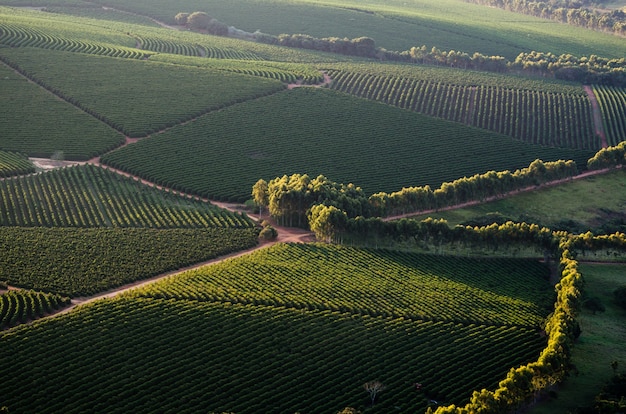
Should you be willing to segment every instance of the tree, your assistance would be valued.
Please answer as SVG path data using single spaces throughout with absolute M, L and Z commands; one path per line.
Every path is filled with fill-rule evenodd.
M 207 30 L 210 22 L 212 19 L 207 13 L 203 12 L 193 12 L 188 16 L 187 21 L 189 28 L 196 30 Z
M 310 209 L 309 216 L 309 226 L 319 240 L 323 240 L 329 243 L 333 240 L 338 233 L 346 228 L 348 219 L 345 212 L 333 206 L 326 206 L 321 204 L 317 204 Z
M 268 184 L 264 179 L 260 179 L 253 185 L 252 192 L 252 196 L 254 201 L 259 207 L 259 219 L 262 215 L 262 210 L 264 206 L 267 206 L 269 202 L 268 197 Z
M 371 401 L 371 405 L 373 406 L 378 393 L 382 392 L 386 387 L 380 381 L 374 380 L 376 381 L 371 381 L 367 382 L 363 385 L 364 389 L 369 393 Z
M 228 35 L 229 31 L 229 29 L 228 25 L 215 19 L 211 19 L 207 26 L 207 31 L 211 34 L 220 36 L 224 36 Z
M 185 13 L 181 12 L 182 13 L 178 13 L 175 17 L 175 21 L 177 25 L 186 26 L 187 26 L 188 22 L 189 13 Z

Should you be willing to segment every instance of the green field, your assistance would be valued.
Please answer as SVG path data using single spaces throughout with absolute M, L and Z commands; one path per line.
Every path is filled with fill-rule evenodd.
M 249 0 L 241 0 L 226 2 L 215 0 L 207 1 L 189 0 L 173 3 L 162 0 L 146 0 L 130 3 L 120 0 L 95 1 L 94 3 L 147 15 L 172 24 L 177 13 L 182 12 L 204 11 L 223 22 L 249 32 L 257 30 L 270 34 L 291 33 L 303 33 L 319 37 L 353 37 L 368 36 L 376 40 L 377 44 L 387 49 L 400 51 L 424 44 L 446 50 L 454 50 L 504 56 L 513 59 L 521 52 L 532 51 L 551 51 L 557 54 L 589 55 L 594 54 L 611 57 L 622 57 L 626 52 L 626 45 L 617 37 L 500 10 L 468 4 L 459 0 L 419 1 L 415 0 L 407 1 L 396 0 L 382 4 L 378 1 L 366 1 L 266 0 L 261 2 Z M 42 5 L 50 4 L 45 0 L 4 0 L 1 4 L 14 5 Z
M 446 219 L 450 225 L 454 225 L 475 220 L 481 220 L 490 214 L 497 214 L 491 219 L 500 218 L 537 223 L 551 228 L 568 227 L 569 231 L 584 232 L 590 229 L 598 229 L 604 224 L 613 220 L 623 219 L 623 213 L 626 202 L 626 172 L 620 170 L 562 184 L 558 186 L 541 189 L 474 206 L 415 216 L 419 220 L 429 217 Z
M 75 107 L 57 98 L 53 95 L 32 83 L 0 62 L 0 84 L 3 92 L 0 96 L 0 108 L 4 114 L 16 113 L 15 116 L 0 116 L 0 128 L 3 132 L 0 142 L 0 148 L 4 150 L 19 151 L 37 157 L 51 157 L 54 153 L 61 152 L 66 159 L 87 159 L 109 150 L 123 143 L 124 139 L 122 135 Z M 25 122 L 26 118 L 33 121 Z M 14 112 L 19 108 L 19 113 Z
M 0 242 L 5 250 L 2 256 L 0 270 L 0 279 L 14 286 L 62 294 L 69 297 L 92 295 L 120 286 L 168 272 L 196 263 L 255 246 L 257 242 L 257 232 L 253 229 L 97 229 L 0 227 Z
M 529 398 L 566 372 L 581 280 L 571 257 L 620 260 L 625 240 L 613 234 L 615 244 L 590 253 L 584 239 L 557 233 L 578 243 L 563 252 L 551 230 L 625 232 L 626 173 L 620 170 L 464 209 L 428 215 L 457 223 L 483 224 L 510 219 L 536 224 L 484 228 L 446 229 L 444 224 L 384 223 L 374 218 L 354 223 L 377 237 L 353 241 L 376 249 L 313 243 L 260 245 L 259 228 L 247 215 L 224 211 L 199 198 L 248 202 L 254 182 L 298 173 L 362 187 L 364 194 L 399 192 L 403 187 L 441 184 L 484 172 L 523 169 L 536 160 L 574 159 L 582 172 L 596 149 L 625 140 L 624 87 L 570 83 L 531 75 L 535 63 L 549 65 L 543 53 L 589 56 L 592 62 L 626 57 L 624 38 L 455 0 L 182 0 L 176 3 L 162 0 L 0 0 L 0 329 L 0 370 L 8 380 L 0 382 L 0 412 L 20 413 L 149 412 L 178 413 L 329 413 L 351 406 L 366 414 L 423 412 L 432 407 L 467 404 L 474 390 L 494 390 L 506 410 L 520 410 L 515 392 Z M 610 302 L 612 288 L 623 283 L 624 266 L 582 265 L 589 295 L 598 296 L 608 309 L 600 315 L 583 312 L 572 374 L 543 412 L 561 412 L 588 403 L 611 373 L 610 362 L 626 363 L 620 311 Z M 173 24 L 176 13 L 200 11 L 248 32 L 307 34 L 318 38 L 370 36 L 383 49 L 372 59 L 257 43 L 248 35 L 217 37 L 157 24 Z M 493 56 L 491 69 L 525 51 L 541 61 L 508 66 L 506 74 L 463 70 L 459 54 L 433 54 L 458 68 L 381 61 L 389 57 L 410 61 L 408 48 L 424 46 Z M 113 298 L 83 304 L 65 314 L 36 321 L 63 304 L 182 269 L 253 247 L 264 248 L 239 257 L 185 271 Z M 26 156 L 66 160 L 89 160 L 90 164 L 37 173 Z M 459 193 L 441 187 L 438 200 L 492 192 L 459 185 Z M 362 384 L 375 379 L 387 386 L 372 403 Z M 385 238 L 401 234 L 393 248 L 379 249 Z M 550 262 L 509 257 L 529 252 Z M 283 240 L 304 236 L 279 228 Z M 619 81 L 619 69 L 597 82 Z M 345 198 L 320 201 L 346 206 L 353 202 Z M 533 164 L 539 180 L 543 163 Z M 135 175 L 129 179 L 107 166 Z M 429 254 L 416 253 L 418 247 L 430 248 Z M 597 132 L 602 122 L 606 139 Z
M 399 407 L 401 412 L 426 409 L 430 398 L 447 403 L 462 403 L 473 389 L 494 386 L 510 367 L 534 360 L 545 343 L 533 325 L 549 311 L 544 307 L 552 295 L 544 267 L 536 262 L 513 260 L 476 261 L 464 258 L 454 265 L 447 260 L 409 254 L 295 244 L 278 246 L 249 258 L 228 261 L 214 271 L 224 298 L 211 300 L 211 290 L 198 284 L 206 271 L 186 273 L 187 285 L 179 285 L 178 277 L 114 300 L 103 300 L 59 318 L 41 322 L 28 329 L 15 329 L 0 338 L 0 355 L 12 355 L 10 368 L 0 357 L 2 372 L 11 372 L 15 380 L 0 384 L 3 399 L 16 413 L 57 409 L 62 404 L 64 412 L 81 412 L 87 404 L 97 410 L 106 403 L 108 412 L 150 411 L 157 408 L 162 412 L 196 412 L 198 408 L 243 413 L 296 411 L 334 413 L 347 405 L 364 408 L 368 405 L 362 383 L 377 378 L 389 387 L 370 411 L 384 413 Z M 434 315 L 469 293 L 498 300 L 502 309 L 512 306 L 508 319 L 486 323 L 494 314 L 493 304 L 459 304 L 461 309 L 476 309 L 475 313 L 439 319 Z M 402 300 L 399 292 L 384 291 L 401 278 L 407 279 L 401 286 L 430 291 L 428 295 L 414 295 L 412 301 L 422 308 L 431 307 L 423 320 L 403 304 L 397 309 L 409 315 L 392 317 L 383 302 Z M 362 290 L 355 292 L 343 274 L 361 273 Z M 229 283 L 230 275 L 241 274 L 242 264 L 249 269 L 243 280 L 249 287 Z M 278 279 L 290 275 L 307 275 L 290 288 Z M 362 266 L 333 269 L 334 260 L 358 263 Z M 37 393 L 25 399 L 25 383 L 37 383 Z M 526 303 L 532 309 L 525 321 L 515 304 Z M 43 374 L 61 369 L 60 364 L 65 365 L 63 380 Z M 304 305 L 299 308 L 285 304 L 298 296 Z M 293 259 L 290 272 L 283 272 L 286 257 Z M 424 383 L 422 391 L 415 390 L 414 382 Z M 265 273 L 262 268 L 273 269 L 275 277 Z M 489 275 L 489 279 L 475 278 L 474 274 Z M 382 274 L 395 268 L 396 276 Z M 368 262 L 379 267 L 367 270 Z M 345 308 L 331 310 L 343 302 Z
M 12 152 L 0 151 L 0 176 L 7 177 L 9 176 L 26 174 L 35 172 L 35 165 L 23 155 Z
M 442 182 L 491 170 L 513 170 L 524 167 L 538 157 L 544 160 L 575 159 L 580 166 L 592 152 L 542 147 L 520 143 L 504 136 L 450 122 L 439 120 L 331 91 L 301 88 L 280 93 L 261 99 L 247 102 L 205 116 L 192 123 L 177 127 L 149 139 L 106 155 L 101 160 L 108 165 L 128 171 L 155 182 L 169 182 L 174 188 L 215 199 L 243 201 L 249 197 L 251 187 L 260 178 L 268 179 L 297 172 L 315 176 L 322 174 L 337 182 L 352 183 L 361 187 L 368 193 L 399 190 L 404 186 L 427 185 L 438 187 Z M 449 151 L 457 145 L 462 145 L 465 151 Z M 394 169 L 384 168 L 391 163 Z
M 284 86 L 279 82 L 263 78 L 185 66 L 171 67 L 160 63 L 130 59 L 114 59 L 86 54 L 79 54 L 31 48 L 0 49 L 0 56 L 14 64 L 29 77 L 119 131 L 131 136 L 143 136 L 183 122 L 203 114 L 246 99 L 251 99 L 281 90 Z
M 206 202 L 186 197 L 145 185 L 132 178 L 126 177 L 93 165 L 86 165 L 54 170 L 46 173 L 0 181 L 0 226 L 47 227 L 116 227 L 159 228 L 252 228 L 254 223 L 244 215 L 223 210 Z
M 191 300 L 246 303 L 281 306 L 291 308 L 329 310 L 377 316 L 402 317 L 409 320 L 433 320 L 500 325 L 538 326 L 551 309 L 553 301 L 553 290 L 548 281 L 548 269 L 533 260 L 515 259 L 492 260 L 414 255 L 389 251 L 366 250 L 319 245 L 295 245 L 274 246 L 232 261 L 187 273 L 173 280 L 166 280 L 150 286 L 139 292 L 140 296 Z

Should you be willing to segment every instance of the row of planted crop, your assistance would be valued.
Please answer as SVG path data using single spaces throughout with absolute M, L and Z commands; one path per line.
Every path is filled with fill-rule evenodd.
M 7 328 L 39 318 L 69 304 L 71 299 L 59 295 L 29 290 L 10 290 L 0 295 L 0 329 Z
M 579 94 L 570 94 L 510 89 L 498 87 L 448 84 L 439 82 L 394 77 L 386 75 L 372 75 L 361 73 L 328 70 L 333 80 L 332 87 L 341 91 L 425 114 L 490 130 L 508 135 L 523 141 L 535 144 L 585 149 L 598 149 L 600 144 L 594 136 L 590 102 L 587 97 Z
M 255 246 L 257 242 L 257 231 L 253 229 L 159 229 L 107 228 L 89 229 L 36 227 L 32 228 L 0 227 L 0 243 L 3 247 L 3 253 L 0 259 L 0 279 L 5 280 L 14 286 L 57 293 L 74 297 L 94 294 L 128 283 L 154 276 Z
M 254 412 L 262 407 L 277 412 L 335 412 L 348 405 L 365 407 L 368 397 L 361 385 L 378 378 L 387 388 L 371 412 L 388 412 L 397 404 L 404 410 L 425 410 L 430 397 L 460 403 L 476 385 L 488 386 L 511 365 L 516 365 L 536 356 L 544 342 L 537 334 L 527 329 L 363 317 L 329 312 L 296 311 L 258 306 L 217 304 L 127 297 L 111 301 L 101 301 L 59 318 L 4 335 L 0 344 L 0 357 L 11 351 L 11 367 L 4 365 L 7 358 L 0 358 L 0 370 L 12 373 L 12 381 L 0 384 L 4 402 L 17 411 L 40 411 L 40 407 L 58 406 L 62 401 L 64 411 L 70 413 L 81 411 L 89 401 L 92 407 L 108 401 L 107 411 L 114 413 L 141 410 L 167 412 L 191 412 L 195 410 Z M 41 375 L 62 365 L 66 375 L 55 379 Z M 25 383 L 37 383 L 36 392 L 24 399 Z M 27 334 L 30 339 L 18 348 L 12 347 Z M 415 388 L 416 381 L 424 386 L 420 391 Z
M 270 62 L 264 61 L 259 58 L 255 61 L 245 60 L 205 59 L 190 58 L 185 56 L 162 55 L 152 56 L 150 60 L 177 64 L 209 68 L 245 74 L 279 80 L 285 83 L 293 83 L 300 79 L 305 84 L 310 84 L 321 83 L 323 80 L 323 74 L 312 66 L 300 64 L 293 64 L 282 62 Z
M 604 128 L 607 140 L 609 146 L 618 144 L 626 139 L 626 88 L 621 88 L 612 86 L 600 85 L 594 85 L 593 90 L 598 102 L 602 115 Z
M 0 182 L 0 224 L 7 226 L 86 227 L 133 227 L 156 228 L 207 228 L 212 227 L 235 228 L 249 228 L 254 225 L 246 216 L 220 209 L 208 203 L 167 192 L 140 183 L 132 178 L 126 177 L 93 165 L 89 164 L 55 170 L 39 174 L 9 179 Z
M 188 272 L 174 280 L 166 280 L 141 290 L 143 296 L 209 301 L 248 303 L 302 309 L 330 310 L 378 316 L 383 315 L 416 319 L 472 321 L 497 325 L 537 326 L 549 311 L 553 296 L 544 267 L 533 261 L 508 259 L 485 261 L 467 258 L 440 258 L 436 256 L 404 254 L 397 256 L 392 252 L 386 252 L 316 245 L 278 245 L 235 260 Z
M 0 149 L 0 177 L 6 177 L 27 174 L 35 172 L 35 168 L 32 162 L 31 162 L 23 155 L 12 152 L 2 151 Z
M 0 38 L 0 44 L 12 47 L 33 47 L 79 53 L 83 53 L 114 57 L 136 59 L 141 59 L 146 57 L 145 53 L 139 50 L 120 46 L 115 46 L 93 42 L 88 42 L 55 36 L 36 29 L 18 25 L 13 25 L 9 23 L 5 23 L 1 25 Z
M 537 158 L 545 160 L 572 159 L 586 163 L 593 152 L 533 146 L 489 132 L 413 113 L 323 88 L 296 88 L 209 114 L 191 123 L 179 126 L 163 133 L 107 154 L 101 158 L 103 163 L 168 187 L 209 198 L 243 202 L 249 198 L 252 185 L 261 178 L 267 180 L 292 172 L 305 172 L 312 177 L 322 174 L 337 182 L 354 183 L 370 194 L 380 191 L 395 191 L 404 187 L 423 185 L 438 187 L 443 182 L 491 170 L 502 171 L 526 167 Z M 280 116 L 265 116 L 269 108 Z M 465 151 L 449 151 L 461 147 Z

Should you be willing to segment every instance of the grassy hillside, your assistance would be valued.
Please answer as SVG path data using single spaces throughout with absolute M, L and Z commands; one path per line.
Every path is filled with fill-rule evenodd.
M 268 0 L 260 2 L 248 0 L 239 0 L 227 2 L 216 0 L 207 1 L 189 0 L 174 3 L 163 0 L 144 0 L 130 3 L 120 0 L 98 0 L 93 3 L 147 15 L 172 24 L 178 12 L 204 11 L 223 22 L 251 32 L 258 30 L 269 34 L 291 33 L 303 33 L 319 37 L 354 37 L 368 36 L 376 40 L 378 45 L 390 50 L 407 50 L 413 46 L 435 46 L 443 50 L 454 50 L 504 56 L 512 59 L 521 52 L 530 50 L 549 51 L 558 54 L 569 53 L 577 55 L 589 55 L 594 54 L 610 57 L 622 57 L 626 52 L 626 46 L 619 38 L 532 17 L 519 15 L 501 10 L 468 4 L 460 0 L 400 1 L 382 2 L 374 1 L 344 1 Z M 14 5 L 40 5 L 59 4 L 43 0 L 4 0 L 1 4 Z

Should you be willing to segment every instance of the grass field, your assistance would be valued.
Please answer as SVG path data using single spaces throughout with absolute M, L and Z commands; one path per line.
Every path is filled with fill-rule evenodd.
M 602 387 L 614 374 L 610 364 L 614 361 L 618 361 L 620 373 L 626 371 L 626 349 L 624 345 L 626 341 L 626 311 L 615 304 L 612 292 L 618 287 L 626 284 L 626 265 L 583 264 L 580 269 L 585 279 L 585 291 L 589 297 L 598 297 L 606 308 L 605 312 L 594 313 L 584 309 L 579 319 L 581 325 L 582 333 L 574 348 L 572 362 L 576 367 L 574 373 L 560 386 L 555 389 L 557 397 L 543 403 L 530 411 L 531 414 L 542 414 L 571 412 L 578 407 L 592 406 L 594 397 L 600 392 Z
M 595 229 L 611 218 L 618 218 L 622 216 L 626 202 L 626 172 L 620 170 L 566 183 L 555 187 L 541 189 L 474 206 L 428 214 L 414 217 L 419 220 L 429 217 L 446 219 L 451 226 L 476 219 L 491 213 L 497 213 L 509 219 L 537 223 L 553 228 L 571 221 L 575 222 L 583 232 L 589 229 Z

